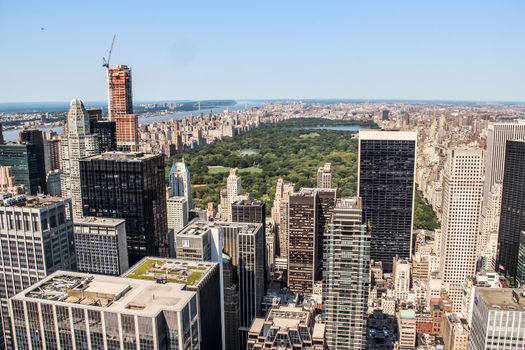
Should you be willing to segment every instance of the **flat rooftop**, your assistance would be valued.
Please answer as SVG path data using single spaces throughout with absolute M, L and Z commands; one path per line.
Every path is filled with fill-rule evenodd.
M 294 328 L 302 324 L 309 325 L 309 320 L 312 314 L 307 310 L 300 306 L 287 305 L 285 306 L 281 306 L 273 307 L 268 313 L 266 320 L 272 322 L 274 326 L 277 326 L 281 328 Z
M 160 258 L 146 257 L 129 269 L 122 277 L 133 279 L 155 281 L 162 281 L 168 283 L 174 283 L 191 286 L 198 286 L 204 280 L 206 276 L 217 264 L 212 262 L 193 261 L 178 259 Z
M 196 294 L 192 291 L 184 290 L 184 285 L 175 283 L 159 284 L 153 281 L 139 280 L 128 278 L 63 271 L 57 271 L 36 284 L 23 291 L 13 298 L 20 300 L 32 301 L 38 299 L 46 303 L 68 306 L 68 304 L 79 304 L 82 308 L 95 309 L 103 308 L 113 312 L 134 313 L 142 315 L 153 316 L 164 310 L 181 311 Z
M 96 155 L 88 157 L 81 159 L 81 161 L 104 160 L 110 160 L 130 162 L 136 161 L 137 162 L 148 159 L 153 158 L 158 156 L 158 154 L 147 153 L 139 152 L 118 152 L 106 152 Z
M 525 289 L 501 288 L 476 288 L 477 291 L 489 309 L 494 310 L 505 310 L 509 311 L 512 310 L 525 312 Z
M 193 221 L 186 226 L 180 231 L 175 235 L 178 236 L 201 236 L 209 233 L 210 231 L 210 227 L 207 222 L 199 221 Z
M 98 226 L 117 226 L 125 223 L 125 219 L 109 218 L 86 216 L 88 217 L 77 218 L 73 221 L 75 225 Z
M 413 131 L 397 131 L 375 130 L 359 130 L 358 136 L 360 140 L 382 140 L 405 141 L 417 141 L 417 132 Z
M 46 196 L 29 196 L 22 194 L 23 195 L 10 196 L 7 194 L 0 194 L 0 206 L 13 207 L 41 208 L 43 208 L 57 203 L 64 202 L 65 199 L 60 197 Z

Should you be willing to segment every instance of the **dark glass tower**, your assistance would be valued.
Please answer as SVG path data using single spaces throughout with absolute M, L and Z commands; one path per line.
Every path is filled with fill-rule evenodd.
M 509 277 L 516 279 L 517 273 L 520 237 L 521 232 L 525 230 L 525 140 L 508 140 L 506 146 L 501 207 L 498 246 L 498 252 L 497 265 L 502 273 Z
M 39 173 L 38 178 L 41 178 L 43 183 L 38 186 L 43 186 L 41 189 L 42 192 L 46 190 L 45 182 L 46 176 L 45 165 L 44 142 L 43 134 L 41 130 L 33 129 L 31 130 L 24 130 L 20 131 L 19 136 L 19 142 L 23 144 L 30 144 L 34 146 L 32 152 L 36 153 L 36 159 L 38 171 Z
M 80 161 L 80 169 L 83 215 L 125 219 L 130 266 L 145 256 L 168 256 L 166 199 L 165 180 L 165 163 L 162 155 L 134 153 L 108 152 L 98 155 L 85 158 Z
M 38 157 L 39 151 L 38 146 L 29 143 L 25 144 L 13 143 L 7 143 L 0 146 L 0 165 L 5 166 L 11 166 L 13 175 L 15 179 L 16 184 L 24 185 L 26 194 L 32 194 L 34 195 L 45 190 L 45 167 Z
M 371 250 L 370 257 L 375 261 L 381 261 L 385 272 L 392 272 L 393 257 L 409 258 L 411 254 L 411 245 L 415 183 L 416 146 L 417 134 L 413 132 L 365 130 L 359 132 L 359 169 L 358 196 L 362 198 L 362 204 L 365 221 L 370 223 L 372 227 Z
M 90 120 L 92 134 L 96 134 L 98 136 L 99 144 L 99 149 L 101 153 L 106 152 L 112 151 L 116 151 L 117 148 L 116 143 L 116 123 L 113 121 L 102 120 L 96 121 Z

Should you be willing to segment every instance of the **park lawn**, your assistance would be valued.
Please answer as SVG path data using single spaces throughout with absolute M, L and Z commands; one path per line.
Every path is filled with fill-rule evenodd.
M 208 166 L 208 173 L 211 174 L 218 174 L 227 173 L 231 170 L 230 169 L 229 167 L 219 166 Z

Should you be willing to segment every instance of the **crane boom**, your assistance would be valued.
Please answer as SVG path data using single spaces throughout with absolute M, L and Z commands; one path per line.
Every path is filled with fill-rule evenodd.
M 113 35 L 115 36 L 113 36 L 110 48 L 108 51 L 107 60 L 104 56 L 103 59 L 103 67 L 105 67 L 109 69 L 110 60 L 111 58 L 112 52 L 116 38 L 116 34 Z

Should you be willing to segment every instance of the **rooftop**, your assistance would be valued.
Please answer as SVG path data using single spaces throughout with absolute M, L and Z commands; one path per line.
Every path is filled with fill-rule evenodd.
M 91 216 L 88 216 L 80 218 L 75 218 L 74 223 L 76 225 L 102 226 L 117 226 L 125 223 L 124 219 L 111 218 L 95 217 Z
M 477 292 L 489 309 L 494 310 L 521 311 L 525 311 L 525 289 L 501 288 L 476 288 Z
M 269 312 L 265 320 L 272 322 L 274 326 L 277 326 L 281 328 L 294 328 L 301 324 L 308 325 L 310 317 L 312 317 L 312 313 L 308 310 L 306 310 L 302 307 L 291 304 L 291 305 L 273 307 Z
M 158 284 L 152 281 L 136 280 L 128 278 L 63 271 L 57 271 L 41 281 L 15 296 L 16 300 L 25 300 L 40 299 L 47 303 L 62 305 L 67 304 L 77 304 L 89 309 L 105 308 L 114 312 L 134 313 L 153 316 L 164 310 L 180 311 L 194 297 L 195 292 L 183 290 L 184 286 L 180 284 Z
M 415 311 L 411 309 L 407 309 L 405 310 L 400 310 L 399 313 L 401 319 L 415 319 Z
M 207 222 L 199 221 L 193 221 L 176 234 L 176 236 L 201 236 L 209 233 L 210 231 L 210 227 Z
M 57 203 L 64 202 L 65 199 L 60 197 L 46 196 L 27 196 L 23 194 L 21 195 L 13 196 L 8 193 L 0 194 L 0 206 L 20 207 L 35 208 L 43 208 Z
M 359 139 L 370 140 L 397 140 L 404 141 L 402 140 L 413 141 L 417 141 L 417 132 L 409 131 L 396 131 L 374 130 L 359 130 Z
M 80 161 L 106 160 L 110 160 L 126 162 L 139 162 L 148 159 L 153 158 L 158 156 L 158 154 L 147 153 L 139 152 L 105 152 L 100 154 L 84 158 Z
M 176 283 L 191 286 L 198 286 L 205 277 L 217 264 L 210 262 L 190 261 L 178 259 L 158 258 L 146 257 L 128 270 L 123 276 L 132 279 L 156 281 L 171 283 Z

